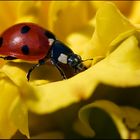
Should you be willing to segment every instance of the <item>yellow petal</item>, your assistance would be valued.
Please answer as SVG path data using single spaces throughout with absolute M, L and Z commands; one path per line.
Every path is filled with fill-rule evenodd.
M 135 2 L 136 1 L 112 1 L 110 2 L 114 3 L 121 12 L 122 13 L 127 17 L 129 17 L 129 14 L 131 14 L 133 6 L 134 6 Z M 106 1 L 90 1 L 90 5 L 93 5 L 90 7 L 94 7 L 95 11 L 96 10 L 101 7 L 102 7 L 105 2 L 106 4 Z M 93 8 L 92 9 L 93 11 Z
M 16 23 L 25 22 L 33 22 L 39 24 L 39 25 L 44 27 L 44 28 L 48 27 L 48 9 L 50 1 L 21 1 L 18 6 L 17 9 L 17 18 Z
M 140 73 L 140 60 L 139 62 L 140 56 L 140 50 L 138 45 L 138 41 L 136 37 L 134 36 L 132 36 L 127 39 L 121 44 L 120 44 L 116 50 L 103 60 L 98 63 L 88 71 L 91 74 L 89 75 L 93 75 L 99 79 L 104 83 L 119 86 L 133 86 L 140 85 L 140 81 L 139 77 Z
M 82 27 L 78 30 L 74 31 L 70 34 L 67 36 L 66 41 L 69 46 L 74 52 L 75 53 L 81 55 L 79 56 L 83 56 L 84 50 L 85 52 L 85 47 L 89 41 L 90 41 L 93 34 L 95 27 L 94 29 L 95 25 L 94 26 L 95 22 L 95 18 L 94 18 L 88 22 L 87 23 L 86 25 Z M 83 58 L 85 59 L 89 58 L 87 57 L 88 58 Z
M 117 42 L 118 43 L 132 34 L 133 34 L 136 29 L 119 11 L 115 5 L 111 3 L 107 3 L 106 1 L 99 9 L 96 14 L 96 22 L 95 31 L 92 37 L 90 43 L 89 41 L 85 47 L 84 56 L 84 58 L 88 58 L 100 56 L 105 57 L 108 52 L 109 52 L 111 48 L 110 45 L 112 45 L 111 42 L 118 37 L 118 40 L 113 44 L 114 46 Z
M 15 99 L 18 95 L 18 91 L 19 92 L 17 87 L 13 84 L 11 80 L 2 73 L 0 73 L 0 79 L 1 77 L 0 84 L 1 91 L 0 94 L 0 138 L 2 139 L 6 139 L 4 138 L 8 139 L 12 137 L 17 130 L 17 129 L 14 125 L 11 119 L 10 118 L 10 110 L 11 106 L 13 103 Z
M 10 118 L 16 127 L 22 134 L 27 136 L 29 139 L 29 135 L 28 120 L 28 115 L 27 108 L 23 102 L 20 98 L 21 97 L 17 97 L 14 102 L 11 108 L 10 114 Z
M 81 135 L 85 137 L 94 137 L 95 136 L 95 132 L 90 128 L 89 127 L 89 126 L 82 124 L 84 123 L 79 120 L 78 120 L 74 123 L 74 127 L 73 125 L 75 131 Z
M 54 131 L 50 132 L 42 133 L 38 135 L 36 135 L 31 137 L 31 139 L 64 139 L 64 134 L 61 132 L 57 131 Z
M 139 11 L 140 5 L 140 1 L 134 1 L 134 2 L 133 6 L 131 10 L 132 10 L 129 17 L 133 22 L 139 24 L 140 22 L 140 16 Z
M 85 86 L 84 83 L 80 84 L 79 82 L 79 85 L 75 79 L 71 80 L 73 79 L 69 80 L 54 83 L 46 84 L 38 86 L 32 86 L 32 90 L 33 92 L 28 93 L 25 97 L 25 99 L 29 108 L 30 109 L 35 112 L 41 114 L 49 112 L 53 112 L 59 109 L 67 106 L 75 102 L 77 102 L 84 98 L 85 94 L 83 91 L 89 88 L 86 87 L 87 84 L 87 82 Z
M 121 12 L 127 17 L 129 17 L 129 16 L 131 13 L 134 6 L 136 2 L 137 1 L 113 1 Z
M 72 2 L 66 1 L 52 1 L 49 7 L 49 15 L 48 19 L 49 29 L 53 31 L 57 35 L 59 39 L 64 41 L 68 35 L 69 34 L 76 30 L 80 29 L 82 26 L 86 25 L 89 19 L 88 14 L 88 2 L 84 1 L 85 2 L 77 1 L 70 1 Z M 79 11 L 80 9 L 80 13 L 79 15 Z
M 17 23 L 22 22 L 31 22 L 38 23 L 39 19 L 39 11 L 41 8 L 41 3 L 42 5 L 41 1 L 21 1 L 18 6 L 17 13 L 18 13 L 17 17 L 17 21 L 16 21 Z
M 15 66 L 18 66 L 18 64 L 22 65 L 22 63 L 17 63 L 17 65 L 14 65 L 14 62 L 9 62 L 11 63 L 7 63 L 1 68 L 1 72 L 3 72 L 6 76 L 7 74 L 7 78 L 8 76 L 14 84 L 18 86 L 22 85 L 23 83 L 27 83 L 25 70 L 24 70 L 26 65 L 22 67 L 24 69 L 21 69 Z M 13 63 L 13 67 L 12 65 Z
M 87 126 L 90 127 L 91 130 L 95 131 L 96 137 L 97 138 L 120 138 L 125 139 L 129 138 L 129 132 L 126 127 L 122 120 L 123 120 L 123 116 L 121 110 L 118 106 L 113 103 L 109 101 L 101 100 L 97 101 L 95 101 L 95 102 L 85 106 L 80 110 L 79 115 L 80 120 Z
M 134 139 L 138 139 L 140 130 L 138 126 L 139 126 L 140 120 L 140 110 L 130 107 L 120 107 L 113 103 L 109 101 L 105 100 L 97 100 L 99 101 L 95 101 L 95 102 L 85 106 L 80 110 L 79 115 L 80 120 L 88 127 L 93 131 L 95 131 L 96 136 L 97 138 L 104 137 L 109 138 L 107 137 L 114 138 L 118 138 L 127 139 L 129 138 Z M 114 131 L 118 131 L 119 133 L 118 135 L 117 132 L 112 132 Z M 113 127 L 113 124 L 110 123 L 114 123 L 115 126 Z M 117 134 L 116 136 L 112 134 Z M 105 134 L 104 132 L 105 130 Z M 115 127 L 115 130 L 114 128 Z
M 122 110 L 125 117 L 124 121 L 123 121 L 127 127 L 127 128 L 131 133 L 131 139 L 139 139 L 140 137 L 140 130 L 139 126 L 140 122 L 140 110 L 138 110 L 138 109 L 127 106 L 123 106 L 125 107 L 121 107 Z
M 1 70 L 14 82 L 17 86 L 22 87 L 22 85 L 28 85 L 30 88 L 30 84 L 36 85 L 40 85 L 55 81 L 61 80 L 61 76 L 57 69 L 52 65 L 46 65 L 48 64 L 39 67 L 34 70 L 31 74 L 30 78 L 30 82 L 27 81 L 27 73 L 29 70 L 34 64 L 29 63 L 25 62 L 9 62 L 7 63 L 3 66 Z
M 30 109 L 35 112 L 40 113 L 52 112 L 58 109 L 71 104 L 71 103 L 76 102 L 82 99 L 86 96 L 84 91 L 86 90 L 88 92 L 92 90 L 92 87 L 89 88 L 88 86 L 90 83 L 90 81 L 86 81 L 82 83 L 78 82 L 83 80 L 83 77 L 78 77 L 75 79 L 64 80 L 59 82 L 54 82 L 47 84 L 51 81 L 47 81 L 48 75 L 50 75 L 50 79 L 55 80 L 60 80 L 60 75 L 58 71 L 50 66 L 46 65 L 39 68 L 34 71 L 31 76 L 31 80 L 29 83 L 26 78 L 26 73 L 28 70 L 32 65 L 31 64 L 23 63 L 9 62 L 3 66 L 1 70 L 4 73 L 21 89 L 22 97 L 27 103 Z M 39 76 L 45 80 L 39 80 L 37 74 L 36 76 L 37 72 Z M 46 79 L 45 77 L 44 75 L 46 75 Z
M 17 8 L 17 6 L 19 2 L 17 1 L 0 1 L 0 20 L 1 18 L 0 27 L 0 32 L 4 31 L 5 29 L 15 23 L 13 22 L 16 20 L 17 16 L 17 14 L 15 12 Z

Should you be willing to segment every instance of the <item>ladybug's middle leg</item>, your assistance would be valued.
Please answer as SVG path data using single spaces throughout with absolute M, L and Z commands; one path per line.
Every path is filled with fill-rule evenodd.
M 11 60 L 18 59 L 16 57 L 8 56 L 2 57 L 4 56 L 0 56 L 0 58 L 4 59 L 5 60 Z
M 62 67 L 58 67 L 60 66 L 56 63 L 54 64 L 59 71 L 63 79 L 67 79 L 67 78 L 64 72 L 61 68 Z
M 61 68 L 57 63 L 58 62 L 54 62 L 56 61 L 52 58 L 51 59 L 52 64 L 54 64 L 59 71 L 63 79 L 67 79 L 67 78 L 64 72 Z

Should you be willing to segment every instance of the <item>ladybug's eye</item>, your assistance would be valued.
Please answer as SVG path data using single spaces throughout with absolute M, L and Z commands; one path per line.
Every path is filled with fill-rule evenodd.
M 76 66 L 81 63 L 81 57 L 80 56 L 75 54 L 71 54 L 68 59 L 68 64 L 73 67 Z
M 50 39 L 54 39 L 55 40 L 56 39 L 54 34 L 49 31 L 45 31 L 45 36 Z

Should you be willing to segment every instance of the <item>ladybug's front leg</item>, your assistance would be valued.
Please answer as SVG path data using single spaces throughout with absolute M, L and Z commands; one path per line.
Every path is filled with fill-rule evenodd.
M 8 56 L 4 57 L 0 56 L 0 58 L 4 59 L 5 60 L 11 60 L 18 59 L 16 57 Z

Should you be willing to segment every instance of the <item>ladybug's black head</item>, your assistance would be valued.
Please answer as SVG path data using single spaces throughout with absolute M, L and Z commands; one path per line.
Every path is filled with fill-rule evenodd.
M 82 62 L 83 62 L 83 61 L 79 55 L 72 53 L 74 54 L 69 55 L 68 60 L 67 58 L 67 63 L 76 70 L 78 71 L 82 71 L 87 69 Z

